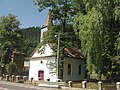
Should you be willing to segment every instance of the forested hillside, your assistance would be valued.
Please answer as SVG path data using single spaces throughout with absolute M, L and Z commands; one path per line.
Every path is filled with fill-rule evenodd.
M 22 33 L 23 45 L 22 49 L 23 53 L 25 53 L 26 58 L 27 57 L 30 57 L 31 54 L 34 50 L 38 44 L 40 40 L 40 28 L 36 27 L 30 27 L 28 28 L 20 29 L 21 33 Z
M 29 28 L 25 28 L 21 29 L 22 35 L 23 38 L 29 40 L 27 39 L 32 40 L 39 42 L 40 40 L 40 29 L 37 27 L 27 27 Z

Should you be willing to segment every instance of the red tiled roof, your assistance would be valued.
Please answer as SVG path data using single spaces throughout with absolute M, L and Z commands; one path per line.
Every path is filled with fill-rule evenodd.
M 83 58 L 83 57 L 82 53 L 80 49 L 72 49 L 64 48 L 65 53 L 64 51 L 65 56 L 66 56 L 74 58 Z
M 48 15 L 45 22 L 45 24 L 47 27 L 49 22 L 50 16 L 50 15 Z

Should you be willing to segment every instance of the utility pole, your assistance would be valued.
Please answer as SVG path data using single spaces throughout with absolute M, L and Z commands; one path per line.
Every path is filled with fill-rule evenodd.
M 57 79 L 59 79 L 59 61 L 60 49 L 60 34 L 58 34 L 57 39 L 58 39 L 57 48 Z

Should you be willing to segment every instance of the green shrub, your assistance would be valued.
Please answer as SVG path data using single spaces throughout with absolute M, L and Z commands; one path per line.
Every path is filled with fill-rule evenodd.
M 87 84 L 87 88 L 92 89 L 98 89 L 98 84 L 96 83 L 88 82 Z M 73 87 L 78 88 L 82 88 L 82 83 L 76 82 L 74 82 L 73 85 Z M 66 86 L 68 86 L 67 84 Z
M 94 89 L 98 89 L 98 85 L 99 84 L 90 82 L 88 83 L 87 84 L 87 88 Z
M 16 82 L 18 83 L 24 83 L 24 81 L 23 80 L 19 80 L 19 81 Z

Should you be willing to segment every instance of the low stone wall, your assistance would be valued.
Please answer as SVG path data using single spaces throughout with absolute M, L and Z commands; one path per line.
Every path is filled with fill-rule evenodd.
M 104 90 L 104 86 L 103 88 L 104 84 L 102 81 L 99 81 L 97 86 L 97 90 Z M 90 83 L 86 81 L 82 81 L 81 85 L 82 87 L 80 88 L 88 90 L 86 89 L 88 89 L 87 85 Z M 73 87 L 74 82 L 72 81 L 68 81 L 68 87 L 71 88 Z M 120 82 L 116 82 L 116 88 L 113 90 L 120 90 Z
M 28 77 L 26 76 L 22 76 L 16 75 L 18 76 L 14 75 L 11 76 L 7 75 L 2 75 L 1 78 L 1 80 L 9 81 L 14 82 L 24 82 L 28 80 Z

